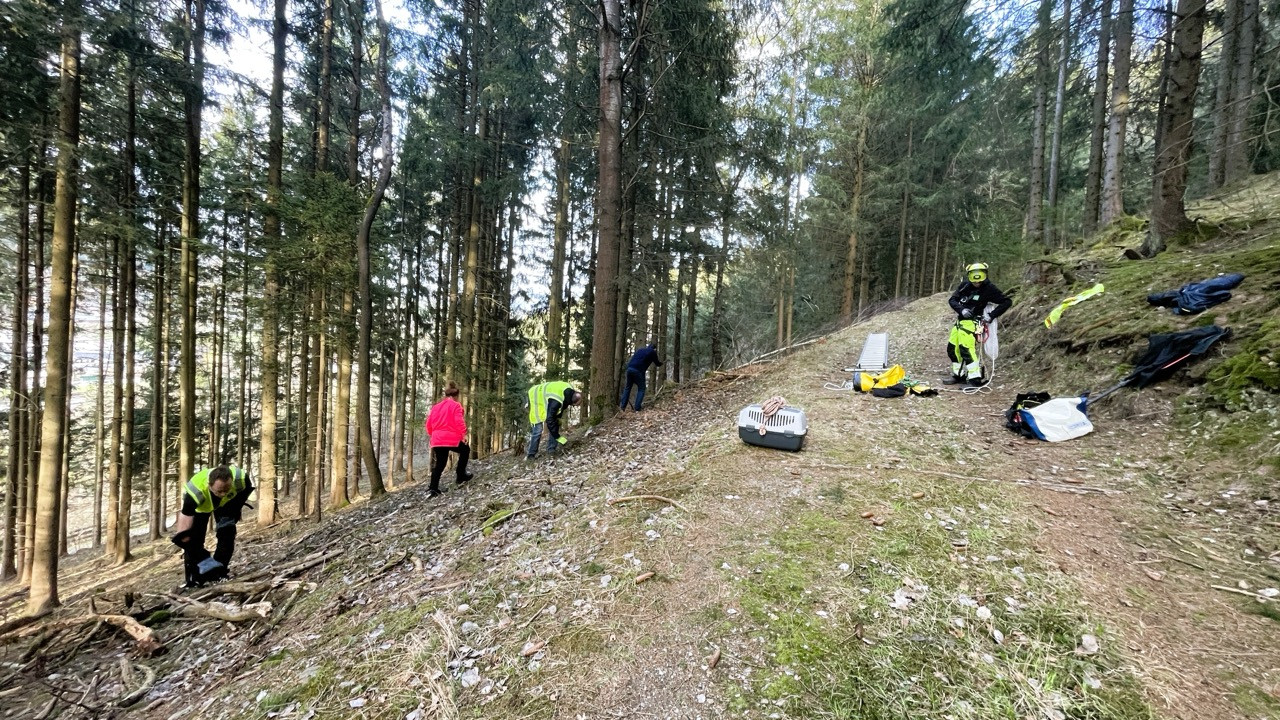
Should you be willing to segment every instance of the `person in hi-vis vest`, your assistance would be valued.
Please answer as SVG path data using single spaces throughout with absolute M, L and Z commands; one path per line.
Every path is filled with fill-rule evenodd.
M 557 446 L 567 443 L 567 439 L 560 434 L 560 420 L 567 412 L 569 407 L 579 405 L 582 397 L 568 382 L 552 381 L 533 386 L 528 392 L 529 418 L 531 425 L 531 434 L 526 450 L 526 459 L 531 460 L 536 456 L 545 425 L 548 436 L 546 452 L 550 455 L 556 454 Z
M 232 466 L 223 465 L 200 471 L 185 483 L 182 504 L 177 520 L 172 541 L 183 550 L 187 586 L 192 587 L 225 578 L 228 574 L 227 568 L 234 552 L 236 530 L 243 508 L 254 489 L 245 470 Z M 205 547 L 205 540 L 211 515 L 215 524 L 216 547 L 212 557 Z

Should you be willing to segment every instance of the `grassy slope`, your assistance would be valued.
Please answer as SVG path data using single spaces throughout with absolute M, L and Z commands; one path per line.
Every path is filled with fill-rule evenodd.
M 160 680 L 139 717 L 552 717 L 1177 718 L 1280 717 L 1275 624 L 1256 603 L 1209 589 L 1209 584 L 1275 586 L 1274 459 L 1275 386 L 1271 353 L 1280 269 L 1269 214 L 1274 178 L 1200 211 L 1232 231 L 1141 263 L 1115 259 L 1136 238 L 1117 231 L 1089 250 L 1056 257 L 1077 279 L 1024 288 L 1009 320 L 994 394 L 885 401 L 821 388 L 840 379 L 868 331 L 888 330 L 894 357 L 916 377 L 941 377 L 948 312 L 938 296 L 841 332 L 776 364 L 754 367 L 661 398 L 652 413 L 612 421 L 575 442 L 572 458 L 528 467 L 504 458 L 486 461 L 476 482 L 431 504 L 419 485 L 333 515 L 320 528 L 249 533 L 238 558 L 245 568 L 268 566 L 323 548 L 346 548 L 347 554 L 312 572 L 288 620 L 255 645 L 250 632 L 209 622 L 165 622 L 157 628 L 173 649 L 155 664 Z M 1111 384 L 1148 333 L 1198 323 L 1145 307 L 1144 294 L 1233 269 L 1250 275 L 1234 301 L 1208 313 L 1237 331 L 1222 353 L 1159 387 L 1118 396 L 1097 411 L 1098 433 L 1062 446 L 1023 441 L 1003 430 L 999 414 L 1016 390 L 1043 389 L 1058 393 Z M 806 451 L 793 455 L 748 447 L 737 440 L 731 420 L 738 407 L 779 392 L 809 412 L 813 430 Z M 1051 333 L 1037 324 L 1052 302 L 1097 279 L 1107 283 L 1108 294 L 1071 310 Z M 124 582 L 143 592 L 171 585 L 179 570 L 173 557 Z M 664 494 L 683 507 L 646 500 L 610 506 L 605 499 L 633 493 Z M 98 637 L 87 648 L 101 658 L 122 652 L 119 639 Z M 475 532 L 501 511 L 522 510 L 487 533 Z M 99 610 L 118 611 L 116 587 L 99 594 Z M 66 673 L 90 673 L 98 661 L 84 656 Z M 43 708 L 46 695 L 33 684 L 26 707 Z M 1100 639 L 1097 653 L 1081 648 L 1086 633 Z

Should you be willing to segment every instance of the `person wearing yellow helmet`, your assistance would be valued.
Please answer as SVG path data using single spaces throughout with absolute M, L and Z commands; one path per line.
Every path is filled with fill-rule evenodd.
M 979 324 L 989 322 L 1005 313 L 1013 302 L 988 279 L 989 265 L 979 262 L 968 265 L 965 269 L 965 280 L 950 297 L 949 304 L 958 317 L 950 332 L 948 350 L 951 366 L 952 378 L 943 381 L 948 385 L 967 383 L 976 386 L 984 385 L 985 381 L 978 353 Z

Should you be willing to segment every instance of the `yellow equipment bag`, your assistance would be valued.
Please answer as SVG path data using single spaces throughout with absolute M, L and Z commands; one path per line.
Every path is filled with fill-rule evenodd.
M 905 369 L 900 365 L 894 365 L 879 373 L 860 371 L 853 373 L 853 381 L 854 389 L 863 392 L 869 392 L 878 388 L 887 388 L 902 382 L 906 376 Z

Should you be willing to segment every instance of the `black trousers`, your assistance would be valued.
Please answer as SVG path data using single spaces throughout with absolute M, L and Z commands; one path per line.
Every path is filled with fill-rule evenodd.
M 432 461 L 430 487 L 433 491 L 439 489 L 439 482 L 448 460 L 449 453 L 454 452 L 459 455 L 456 467 L 456 475 L 457 481 L 461 482 L 465 480 L 467 475 L 466 469 L 471 449 L 465 441 L 454 447 L 440 446 L 431 448 L 432 456 Z
M 211 556 L 204 545 L 211 515 L 217 524 L 219 519 L 217 512 L 214 513 L 198 513 L 194 514 L 189 543 L 184 548 L 184 565 L 188 583 L 192 583 L 200 580 L 198 564 Z M 224 566 L 228 566 L 234 552 L 237 527 L 232 518 L 224 516 L 219 526 L 215 528 L 216 545 L 212 557 Z

